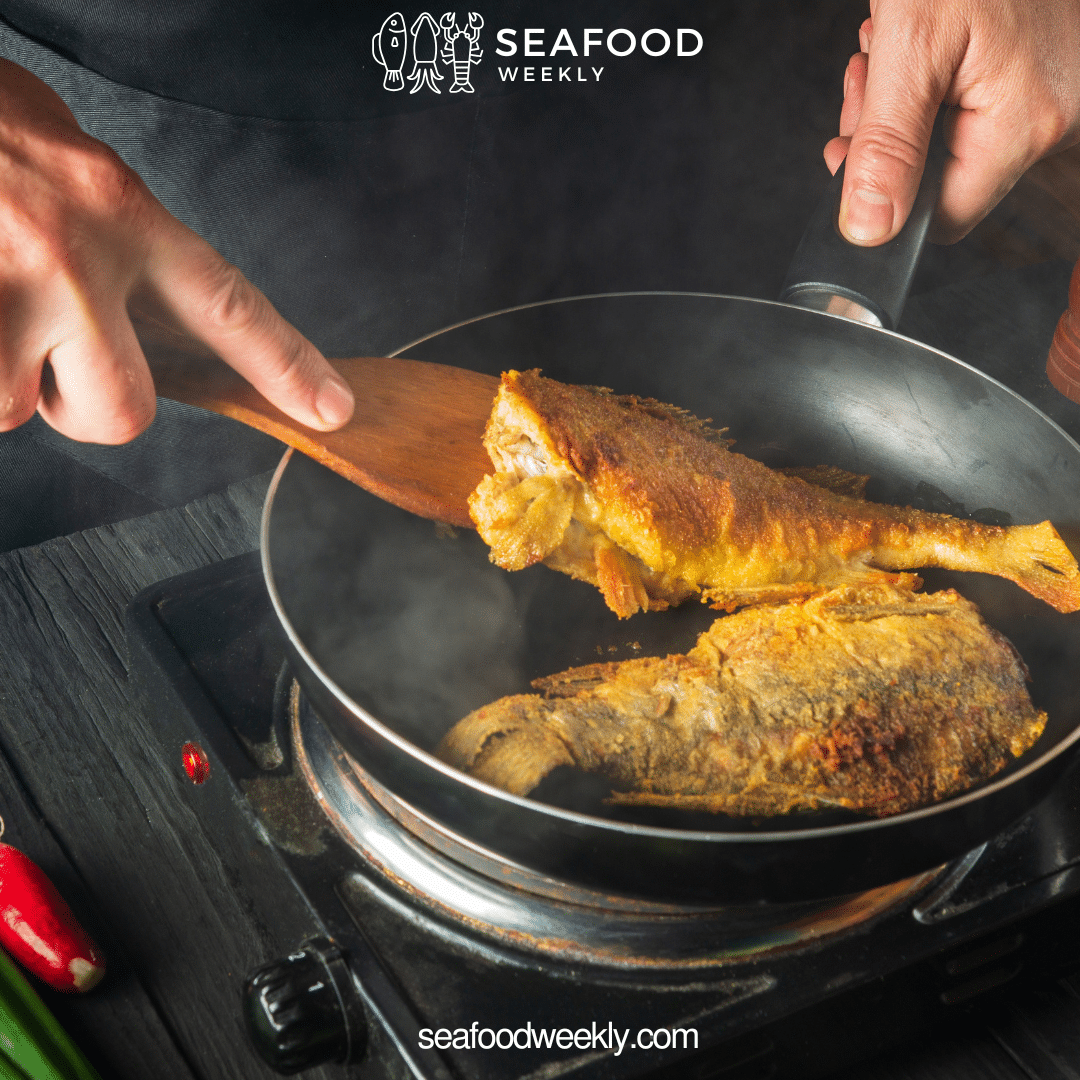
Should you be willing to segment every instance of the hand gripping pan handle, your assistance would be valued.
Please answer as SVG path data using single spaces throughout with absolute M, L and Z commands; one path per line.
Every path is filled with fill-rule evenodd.
M 940 194 L 942 172 L 947 154 L 941 129 L 942 110 L 936 123 L 919 191 L 907 221 L 894 240 L 876 247 L 861 247 L 848 242 L 839 231 L 838 216 L 845 169 L 842 163 L 813 214 L 791 264 L 779 300 L 796 305 L 840 315 L 893 331 L 897 326 Z

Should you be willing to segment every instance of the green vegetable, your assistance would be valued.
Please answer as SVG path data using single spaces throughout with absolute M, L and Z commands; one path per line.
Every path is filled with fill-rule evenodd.
M 70 1039 L 52 1014 L 5 953 L 0 950 L 0 1080 L 100 1080 L 99 1075 Z

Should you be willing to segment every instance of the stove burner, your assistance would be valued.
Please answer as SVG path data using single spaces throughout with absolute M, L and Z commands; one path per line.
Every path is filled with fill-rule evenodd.
M 263 1002 L 284 1058 L 265 1057 L 293 1070 L 343 1055 L 374 1080 L 410 1075 L 433 1080 L 573 1076 L 582 1080 L 640 1080 L 642 1076 L 812 1079 L 924 1034 L 932 1024 L 955 1022 L 954 1004 L 999 992 L 1020 972 L 1063 972 L 1080 961 L 1074 928 L 1080 904 L 1080 769 L 1068 775 L 1036 810 L 936 876 L 930 875 L 857 896 L 797 905 L 694 906 L 648 902 L 571 887 L 468 843 L 382 789 L 332 739 L 283 669 L 285 650 L 254 553 L 158 584 L 136 597 L 127 613 L 133 677 L 160 736 L 162 775 L 200 822 L 209 881 L 226 882 L 260 929 L 248 1006 Z M 477 1049 L 428 1049 L 418 1043 L 420 1030 L 468 1028 L 474 1021 L 514 1031 L 527 1020 L 537 1029 L 611 1023 L 625 1030 L 694 1028 L 699 1048 L 586 1054 L 549 1047 L 503 1055 Z M 195 741 L 211 763 L 204 784 L 194 785 L 182 766 L 181 748 Z
M 713 968 L 792 950 L 868 922 L 919 894 L 941 874 L 943 867 L 856 895 L 801 903 L 712 906 L 693 904 L 665 904 L 593 891 L 540 874 L 466 840 L 405 803 L 382 786 L 336 743 L 295 682 L 288 700 L 295 760 L 337 832 L 383 877 L 437 918 L 457 924 L 471 933 L 550 958 L 607 967 L 687 970 Z

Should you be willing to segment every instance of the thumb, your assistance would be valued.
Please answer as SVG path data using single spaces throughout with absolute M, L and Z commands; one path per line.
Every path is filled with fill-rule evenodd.
M 888 33 L 892 29 L 877 19 L 868 62 L 865 93 L 861 113 L 848 150 L 839 221 L 840 230 L 850 242 L 868 247 L 890 241 L 899 231 L 910 213 L 921 179 L 936 112 L 952 79 L 953 67 L 948 58 L 934 55 L 937 50 L 914 47 L 910 37 Z

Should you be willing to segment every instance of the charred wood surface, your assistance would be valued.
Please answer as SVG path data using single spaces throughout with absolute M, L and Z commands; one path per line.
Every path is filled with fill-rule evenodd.
M 296 943 L 279 941 L 248 899 L 239 894 L 195 815 L 175 794 L 176 776 L 163 766 L 152 717 L 143 714 L 130 677 L 122 615 L 129 601 L 148 584 L 257 548 L 259 516 L 269 477 L 263 475 L 182 507 L 79 533 L 0 556 L 0 787 L 8 840 L 39 861 L 107 949 L 109 972 L 103 985 L 83 998 L 64 998 L 44 990 L 47 1001 L 106 1077 L 165 1080 L 220 1077 L 243 1079 L 275 1075 L 255 1058 L 240 1024 L 239 993 L 246 974 Z

